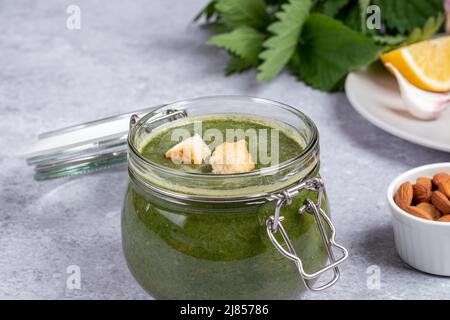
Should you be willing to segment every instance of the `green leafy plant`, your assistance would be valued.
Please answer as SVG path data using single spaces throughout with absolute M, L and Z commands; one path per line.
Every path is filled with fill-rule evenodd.
M 291 0 L 282 6 L 280 11 L 276 13 L 276 21 L 269 25 L 267 29 L 271 34 L 263 44 L 264 50 L 259 57 L 264 61 L 258 68 L 259 72 L 257 78 L 259 80 L 267 80 L 276 76 L 288 62 L 292 56 L 296 48 L 302 27 L 308 16 L 312 6 L 312 0 Z
M 242 61 L 243 65 L 247 65 L 250 67 L 256 67 L 259 62 L 258 56 L 261 51 L 265 35 L 257 30 L 250 27 L 243 26 L 237 28 L 230 32 L 216 35 L 212 37 L 208 40 L 207 44 L 223 48 L 233 55 L 231 62 Z
M 444 20 L 443 0 L 261 0 L 212 0 L 198 15 L 195 20 L 203 19 L 203 25 L 212 31 L 213 35 L 206 44 L 221 48 L 227 51 L 231 57 L 225 69 L 225 75 L 242 72 L 253 68 L 257 70 L 257 80 L 269 80 L 275 78 L 286 66 L 299 79 L 315 88 L 326 91 L 334 91 L 342 89 L 344 81 L 348 73 L 374 61 L 384 52 L 419 41 L 427 39 L 440 30 Z M 373 4 L 380 9 L 381 28 L 377 29 L 371 28 L 366 24 Z
M 337 90 L 348 72 L 377 59 L 380 48 L 370 38 L 359 32 L 353 30 L 341 22 L 321 14 L 315 13 L 310 16 L 305 25 L 302 34 L 303 42 L 299 44 L 298 48 L 293 58 L 293 64 L 292 69 L 293 73 L 312 87 L 327 91 Z

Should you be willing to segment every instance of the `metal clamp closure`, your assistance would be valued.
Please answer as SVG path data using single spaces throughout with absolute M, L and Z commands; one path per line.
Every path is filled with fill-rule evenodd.
M 146 125 L 146 130 L 149 134 L 151 132 L 151 128 L 147 126 L 156 122 L 167 120 L 168 121 L 173 121 L 182 118 L 187 117 L 187 114 L 185 110 L 169 109 L 157 113 L 155 114 L 147 121 Z M 130 129 L 136 125 L 140 119 L 139 115 L 133 114 L 130 119 L 129 125 Z
M 277 201 L 276 204 L 274 216 L 268 217 L 266 221 L 267 233 L 270 239 L 276 248 L 281 254 L 295 263 L 303 282 L 308 289 L 314 291 L 321 291 L 333 285 L 340 278 L 340 272 L 337 266 L 348 258 L 348 250 L 335 242 L 335 228 L 327 214 L 321 209 L 321 205 L 324 191 L 324 182 L 319 178 L 312 178 L 290 188 L 278 194 L 272 195 L 270 198 Z M 290 205 L 294 196 L 305 190 L 313 191 L 317 193 L 317 201 L 314 203 L 311 199 L 307 199 L 305 206 L 299 209 L 299 214 L 308 213 L 313 215 L 317 224 L 319 230 L 327 252 L 329 263 L 321 269 L 313 273 L 308 273 L 304 270 L 302 261 L 298 256 L 282 224 L 283 218 L 280 213 L 282 205 Z M 333 278 L 324 284 L 316 287 L 312 285 L 311 281 L 331 269 L 333 272 Z M 287 251 L 274 236 L 279 231 L 287 247 Z M 323 220 L 327 223 L 332 232 L 329 238 L 323 224 Z M 340 258 L 336 260 L 333 248 L 337 248 L 342 254 Z

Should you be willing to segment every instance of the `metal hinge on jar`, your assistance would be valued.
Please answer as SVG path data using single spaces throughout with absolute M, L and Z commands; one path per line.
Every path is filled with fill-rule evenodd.
M 161 111 L 155 114 L 149 119 L 147 120 L 146 125 L 146 130 L 148 133 L 152 130 L 149 126 L 150 124 L 154 124 L 158 122 L 167 121 L 173 121 L 182 118 L 187 117 L 187 114 L 185 110 L 169 109 Z M 135 125 L 136 125 L 140 118 L 137 114 L 133 114 L 130 119 L 129 125 L 130 129 Z
M 266 220 L 267 233 L 270 239 L 276 248 L 281 254 L 295 263 L 303 282 L 307 288 L 313 291 L 321 291 L 331 286 L 336 283 L 340 276 L 338 265 L 348 258 L 348 250 L 335 242 L 335 228 L 330 219 L 321 207 L 322 200 L 324 192 L 324 184 L 321 178 L 312 178 L 285 190 L 278 194 L 274 194 L 270 198 L 276 201 L 275 213 Z M 329 263 L 321 269 L 313 273 L 307 273 L 304 269 L 302 261 L 298 256 L 282 224 L 284 217 L 280 214 L 282 206 L 291 204 L 292 198 L 304 190 L 312 191 L 317 193 L 317 201 L 313 202 L 311 199 L 307 199 L 305 205 L 299 209 L 299 214 L 312 214 L 315 219 L 327 252 Z M 310 282 L 330 270 L 333 270 L 333 278 L 324 284 L 314 287 Z M 279 231 L 287 247 L 287 251 L 280 243 L 274 235 Z M 328 237 L 322 219 L 327 223 L 331 231 L 330 237 Z M 340 258 L 336 259 L 333 248 L 339 249 L 342 253 Z

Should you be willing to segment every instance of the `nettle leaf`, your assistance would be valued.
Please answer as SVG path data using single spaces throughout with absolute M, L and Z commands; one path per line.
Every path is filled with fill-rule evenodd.
M 350 2 L 339 11 L 335 18 L 341 21 L 354 30 L 356 30 L 360 31 L 361 29 L 361 25 L 360 10 L 358 0 L 351 0 Z
M 222 20 L 229 26 L 234 28 L 242 26 L 247 26 L 262 30 L 270 23 L 270 16 L 267 12 L 264 0 L 215 0 L 215 9 L 219 14 Z
M 371 0 L 350 0 L 350 2 L 340 10 L 336 16 L 336 18 L 342 21 L 353 30 L 358 31 L 366 32 L 366 25 L 367 9 L 370 4 Z
M 253 64 L 246 60 L 236 56 L 231 56 L 231 58 L 229 62 L 224 71 L 226 76 L 228 76 L 235 73 L 241 73 L 255 66 Z
M 292 71 L 300 78 L 313 87 L 322 90 L 331 91 L 339 89 L 344 79 L 349 72 L 373 61 L 379 56 L 380 49 L 372 39 L 362 34 L 351 29 L 339 21 L 333 19 L 321 14 L 312 14 L 307 20 L 303 28 L 302 35 L 302 40 L 293 58 L 292 65 Z
M 352 0 L 335 0 L 331 1 L 327 0 L 319 0 L 315 6 L 315 11 L 322 13 L 328 16 L 333 17 L 345 6 Z
M 404 43 L 405 45 L 429 39 L 436 33 L 437 33 L 445 21 L 444 14 L 440 13 L 437 17 L 430 17 L 422 28 L 417 27 L 409 34 Z
M 290 0 L 286 4 L 282 5 L 281 10 L 276 14 L 277 20 L 268 27 L 268 31 L 274 35 L 264 42 L 263 47 L 266 49 L 260 54 L 260 58 L 264 61 L 258 68 L 259 72 L 257 76 L 257 80 L 269 80 L 276 76 L 290 60 L 298 43 L 301 30 L 305 21 L 308 16 L 312 6 L 312 0 Z
M 367 10 L 371 2 L 371 0 L 360 0 L 358 1 L 360 13 L 360 21 L 361 27 L 362 32 L 366 33 L 367 31 Z
M 385 34 L 387 35 L 373 35 L 372 37 L 375 42 L 379 44 L 393 46 L 402 44 L 406 39 L 406 36 L 401 34 L 391 35 Z
M 204 15 L 206 22 L 210 21 L 216 12 L 215 9 L 215 0 L 213 0 L 209 2 L 195 17 L 193 21 L 195 22 L 202 18 Z
M 225 49 L 232 54 L 243 59 L 255 67 L 259 61 L 259 54 L 262 49 L 262 45 L 265 38 L 264 34 L 250 27 L 240 27 L 228 33 L 224 33 L 211 37 L 206 44 L 216 46 Z
M 416 27 L 410 34 L 406 36 L 401 34 L 393 35 L 375 35 L 372 37 L 377 43 L 385 45 L 384 51 L 388 51 L 407 45 L 417 42 L 429 39 L 436 33 L 437 33 L 445 20 L 444 15 L 440 14 L 436 17 L 430 17 L 422 28 Z
M 381 17 L 382 19 L 390 30 L 397 30 L 402 33 L 410 32 L 417 27 L 423 26 L 429 17 L 435 17 L 440 13 L 444 13 L 443 0 L 373 0 L 372 3 L 379 6 L 381 11 Z

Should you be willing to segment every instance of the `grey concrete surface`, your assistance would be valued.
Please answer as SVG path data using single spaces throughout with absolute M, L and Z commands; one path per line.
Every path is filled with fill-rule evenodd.
M 220 94 L 244 94 L 274 99 L 296 106 L 312 117 L 321 133 L 322 171 L 327 186 L 339 240 L 349 248 L 351 257 L 342 269 L 342 278 L 337 285 L 322 293 L 305 295 L 306 299 L 441 299 L 450 297 L 450 279 L 421 273 L 405 265 L 396 254 L 385 192 L 390 180 L 407 169 L 424 164 L 450 160 L 449 154 L 420 147 L 392 136 L 371 125 L 354 111 L 343 93 L 327 94 L 309 88 L 286 73 L 267 83 L 257 83 L 254 72 L 226 78 L 221 74 L 228 57 L 216 49 L 203 45 L 209 33 L 189 22 L 206 1 L 106 0 L 35 1 L 29 0 L 12 1 L 0 0 L 0 298 L 75 299 L 151 299 L 136 283 L 129 272 L 121 252 L 120 211 L 127 175 L 124 167 L 75 178 L 35 183 L 32 168 L 26 166 L 23 155 L 36 138 L 38 133 L 150 105 L 191 97 Z M 82 17 L 80 30 L 72 31 L 66 28 L 66 7 L 71 4 L 80 5 Z M 81 289 L 72 291 L 66 287 L 67 269 L 71 265 L 78 265 L 81 271 Z M 367 269 L 373 265 L 380 267 L 381 285 L 380 289 L 369 289 Z

